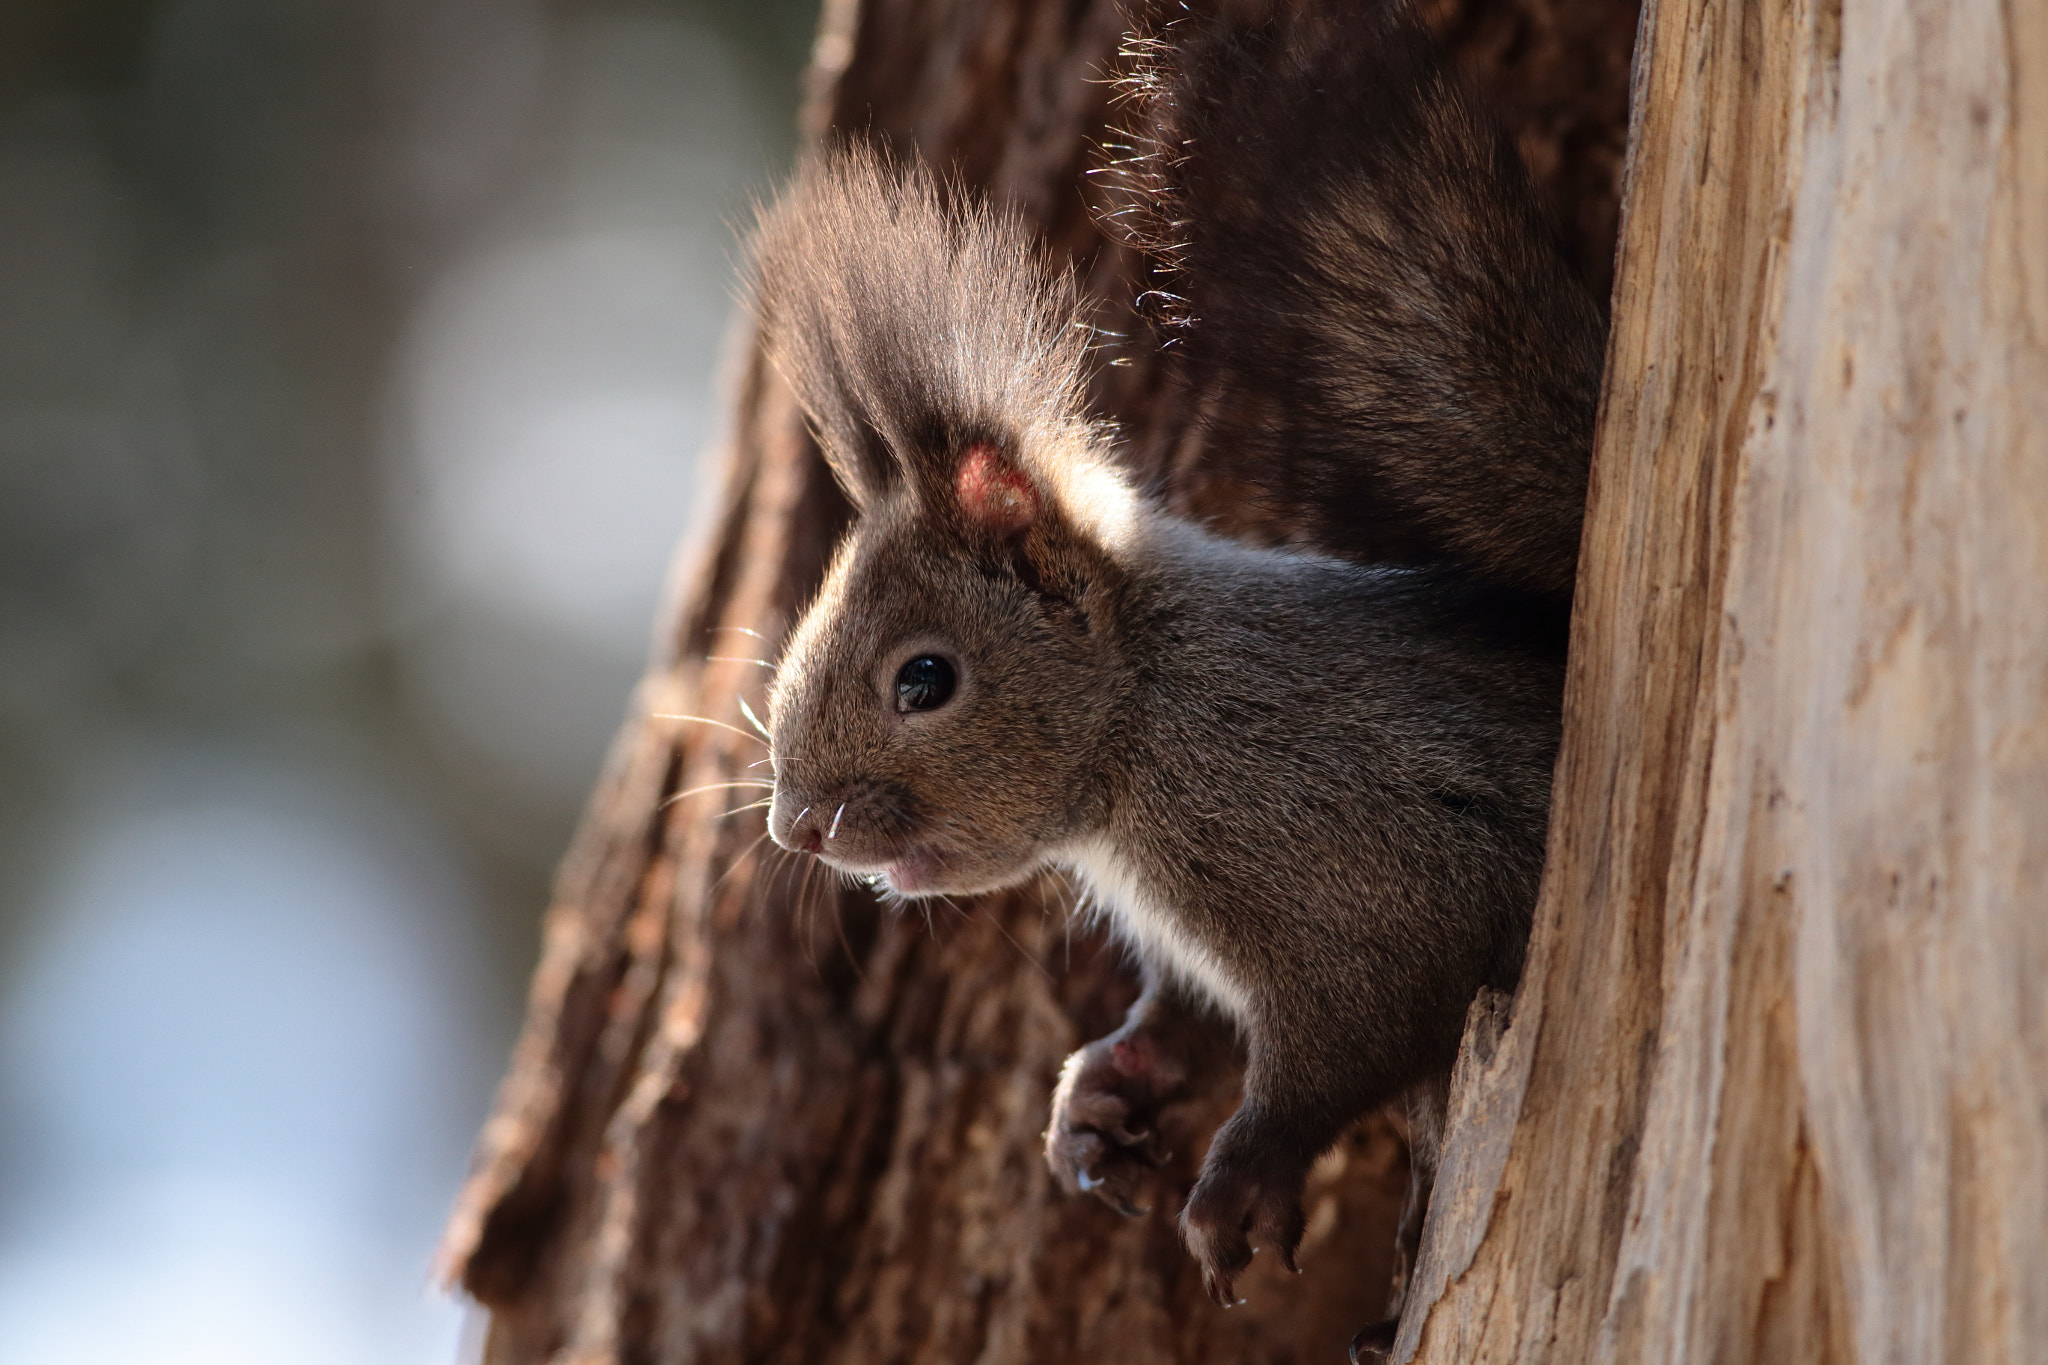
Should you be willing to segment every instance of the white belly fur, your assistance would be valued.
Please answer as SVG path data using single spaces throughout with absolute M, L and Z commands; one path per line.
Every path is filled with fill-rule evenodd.
M 1227 1016 L 1241 1022 L 1248 1017 L 1248 1000 L 1244 991 L 1212 953 L 1193 939 L 1169 912 L 1164 911 L 1136 873 L 1105 841 L 1093 841 L 1069 849 L 1063 861 L 1086 885 L 1097 908 L 1106 911 L 1116 936 L 1154 966 L 1163 969 L 1198 996 L 1209 999 Z

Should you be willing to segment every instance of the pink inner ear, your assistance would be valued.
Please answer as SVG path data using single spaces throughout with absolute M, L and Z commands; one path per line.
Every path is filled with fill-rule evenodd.
M 996 447 L 987 443 L 974 443 L 963 453 L 956 477 L 956 493 L 963 513 L 971 520 L 999 534 L 1008 535 L 1027 529 L 1038 517 L 1039 496 L 1027 478 L 1004 458 Z

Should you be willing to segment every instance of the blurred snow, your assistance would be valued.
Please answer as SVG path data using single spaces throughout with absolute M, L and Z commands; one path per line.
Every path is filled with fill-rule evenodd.
M 11 1120 L 9 1165 L 36 1175 L 14 1187 L 0 1231 L 0 1359 L 15 1365 L 95 1365 L 99 1362 L 449 1361 L 460 1314 L 427 1294 L 426 1265 L 493 1060 L 470 889 L 432 837 L 433 823 L 374 783 L 275 758 L 214 751 L 153 755 L 85 799 L 91 834 L 72 843 L 49 892 L 50 915 L 14 965 L 0 1018 L 0 1099 Z
M 200 480 L 174 375 L 141 336 L 142 324 L 123 286 L 135 250 L 134 234 L 117 176 L 95 141 L 91 111 L 77 102 L 50 96 L 0 119 L 0 334 L 0 659 L 0 700 L 18 705 L 68 700 L 107 659 L 126 663 L 157 639 L 192 568 Z
M 0 16 L 0 646 L 0 1365 L 444 1365 L 455 1358 L 464 1311 L 428 1287 L 428 1260 L 500 1067 L 552 865 L 626 704 L 714 418 L 714 365 L 726 320 L 734 225 L 784 153 L 812 7 L 798 0 L 123 0 L 9 0 Z
M 416 322 L 409 365 L 411 430 L 410 497 L 399 504 L 420 584 L 430 595 L 477 603 L 599 649 L 642 652 L 662 574 L 688 505 L 696 450 L 709 433 L 709 401 L 703 386 L 723 305 L 721 276 L 687 269 L 688 257 L 657 239 L 620 234 L 524 243 L 463 263 L 439 286 Z
M 638 11 L 592 18 L 564 42 L 558 166 L 440 276 L 409 328 L 396 384 L 383 502 L 399 543 L 391 599 L 404 641 L 404 675 L 436 729 L 528 797 L 583 788 L 645 658 L 651 620 L 697 481 L 696 458 L 713 437 L 715 360 L 729 310 L 733 225 L 745 219 L 749 195 L 761 191 L 769 128 L 736 74 L 743 64 L 711 31 L 676 18 Z

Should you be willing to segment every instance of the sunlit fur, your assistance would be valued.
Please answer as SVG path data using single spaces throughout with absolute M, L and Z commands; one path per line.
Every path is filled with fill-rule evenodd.
M 996 218 L 948 219 L 917 172 L 896 180 L 862 157 L 816 167 L 777 213 L 760 253 L 764 324 L 797 384 L 823 434 L 866 432 L 881 443 L 874 459 L 838 449 L 836 468 L 859 471 L 862 515 L 786 648 L 768 718 L 778 759 L 770 830 L 786 848 L 813 834 L 831 866 L 882 877 L 905 894 L 977 892 L 1013 884 L 1052 864 L 1093 880 L 1120 931 L 1146 956 L 1238 1015 L 1254 1041 L 1254 1066 L 1287 1063 L 1293 1089 L 1341 1077 L 1345 1094 L 1298 1097 L 1349 1114 L 1449 1059 L 1464 1003 L 1481 984 L 1513 982 L 1539 863 L 1557 706 L 1556 660 L 1529 651 L 1480 589 L 1440 573 L 1349 564 L 1221 541 L 1148 505 L 1114 474 L 1104 437 L 1077 417 L 1027 406 L 1025 420 L 1006 425 L 997 409 L 950 417 L 943 404 L 955 375 L 852 379 L 853 345 L 824 358 L 786 342 L 782 297 L 816 297 L 842 271 L 886 297 L 877 275 L 914 297 L 957 277 L 950 254 L 1004 226 Z M 1046 489 L 1046 512 L 1015 546 L 980 537 L 943 500 L 958 450 L 991 437 Z M 931 713 L 897 714 L 891 684 L 902 663 L 921 653 L 945 653 L 960 670 L 956 697 Z M 1010 356 L 983 341 L 974 362 L 1008 375 L 1057 352 L 1056 339 L 1016 327 Z M 933 406 L 922 424 L 868 409 L 861 398 L 897 383 Z M 950 313 L 926 303 L 938 326 L 985 318 L 991 295 L 977 288 Z M 910 335 L 884 353 L 888 362 L 969 354 Z M 907 325 L 895 310 L 834 315 L 834 326 L 858 336 L 867 317 L 894 334 Z M 1094 464 L 1086 480 L 1047 477 L 1056 460 Z M 1019 241 L 1011 240 L 1009 270 L 1035 269 Z M 1067 490 L 1078 485 L 1096 501 L 1076 509 Z M 1031 325 L 1064 326 L 1048 308 Z M 1106 848 L 1121 871 L 1102 878 Z
M 772 693 L 769 728 L 779 754 L 770 831 L 789 848 L 815 833 L 825 861 L 912 894 L 978 892 L 1018 883 L 1051 864 L 1079 871 L 1129 935 L 1171 971 L 1200 953 L 1233 965 L 1270 954 L 1279 942 L 1353 961 L 1335 942 L 1353 925 L 1366 958 L 1400 959 L 1397 936 L 1428 932 L 1434 957 L 1465 956 L 1456 993 L 1510 972 L 1537 863 L 1555 719 L 1556 661 L 1528 648 L 1482 591 L 1448 574 L 1370 567 L 1228 543 L 1163 513 L 1118 474 L 1108 432 L 1082 414 L 1072 298 L 1013 223 L 974 204 L 947 205 L 929 177 L 857 149 L 812 165 L 767 219 L 756 244 L 755 296 L 766 338 L 864 511 L 786 647 Z M 976 441 L 991 441 L 1045 493 L 1045 512 L 1015 544 L 979 533 L 951 501 L 960 453 Z M 891 684 L 901 664 L 922 653 L 946 654 L 960 671 L 957 695 L 933 713 L 898 714 Z M 1197 987 L 1250 970 L 1232 965 L 1184 972 Z M 1257 993 L 1240 985 L 1206 992 L 1235 1007 Z M 1472 903 L 1505 907 L 1468 932 Z M 1116 850 L 1116 875 L 1095 877 L 1107 847 Z M 1177 921 L 1173 932 L 1139 927 L 1164 915 Z
M 1379 567 L 1228 542 L 1163 512 L 1119 473 L 1113 434 L 1082 406 L 1084 350 L 1071 281 L 1046 267 L 1014 221 L 857 147 L 817 158 L 765 218 L 755 244 L 752 297 L 766 347 L 797 395 L 860 515 L 780 661 L 767 721 L 777 762 L 769 828 L 776 841 L 909 898 L 999 889 L 1056 866 L 1072 874 L 1144 965 L 1149 985 L 1130 1028 L 1174 1000 L 1230 1018 L 1246 1051 L 1245 1106 L 1218 1132 L 1183 1223 L 1216 1293 L 1227 1294 L 1250 1225 L 1288 1249 L 1301 1233 L 1297 1196 L 1308 1165 L 1358 1114 L 1448 1070 L 1467 1004 L 1481 986 L 1515 984 L 1539 876 L 1561 686 L 1561 603 L 1571 557 L 1555 506 L 1520 521 L 1513 488 L 1490 490 L 1496 514 L 1460 509 L 1484 549 L 1472 578 L 1455 562 Z M 956 474 L 970 450 L 994 450 L 1037 496 L 1028 524 L 983 524 L 955 498 Z M 892 680 L 918 654 L 944 654 L 959 672 L 955 697 L 931 712 L 898 713 Z M 1396 327 L 1348 335 L 1368 355 L 1309 356 L 1323 367 L 1393 365 Z M 1062 1147 L 1057 1115 L 1050 1156 L 1061 1178 L 1095 1188 L 1091 1169 Z M 1455 443 L 1441 433 L 1403 446 L 1407 478 L 1424 451 L 1456 463 Z M 1501 586 L 1527 552 L 1534 597 Z M 1534 230 L 1525 202 L 1494 216 L 1512 232 Z M 1372 194 L 1354 183 L 1324 196 L 1332 206 Z M 1292 247 L 1302 261 L 1336 249 L 1319 238 Z M 1442 383 L 1477 383 L 1478 361 Z

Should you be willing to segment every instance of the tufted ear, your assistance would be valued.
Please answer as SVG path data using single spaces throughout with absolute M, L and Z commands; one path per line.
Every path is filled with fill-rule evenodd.
M 1072 277 L 1051 267 L 1019 221 L 955 186 L 943 185 L 919 164 L 895 165 L 873 146 L 854 143 L 808 162 L 784 197 L 763 215 L 754 239 L 749 294 L 767 352 L 801 401 L 838 477 L 856 504 L 867 510 L 905 487 L 926 514 L 1014 536 L 1052 508 L 1048 475 L 1022 453 L 1087 448 L 1090 430 L 1082 391 L 1086 348 Z
M 813 373 L 792 377 L 818 444 L 837 482 L 858 511 L 870 510 L 903 476 L 902 464 L 885 432 L 872 421 L 851 376 L 835 371 L 834 357 L 827 356 Z
M 1004 456 L 998 447 L 988 442 L 976 442 L 967 446 L 958 459 L 952 486 L 953 500 L 959 516 L 967 525 L 1005 540 L 1021 534 L 1038 521 L 1044 507 L 1045 496 L 1022 470 Z

